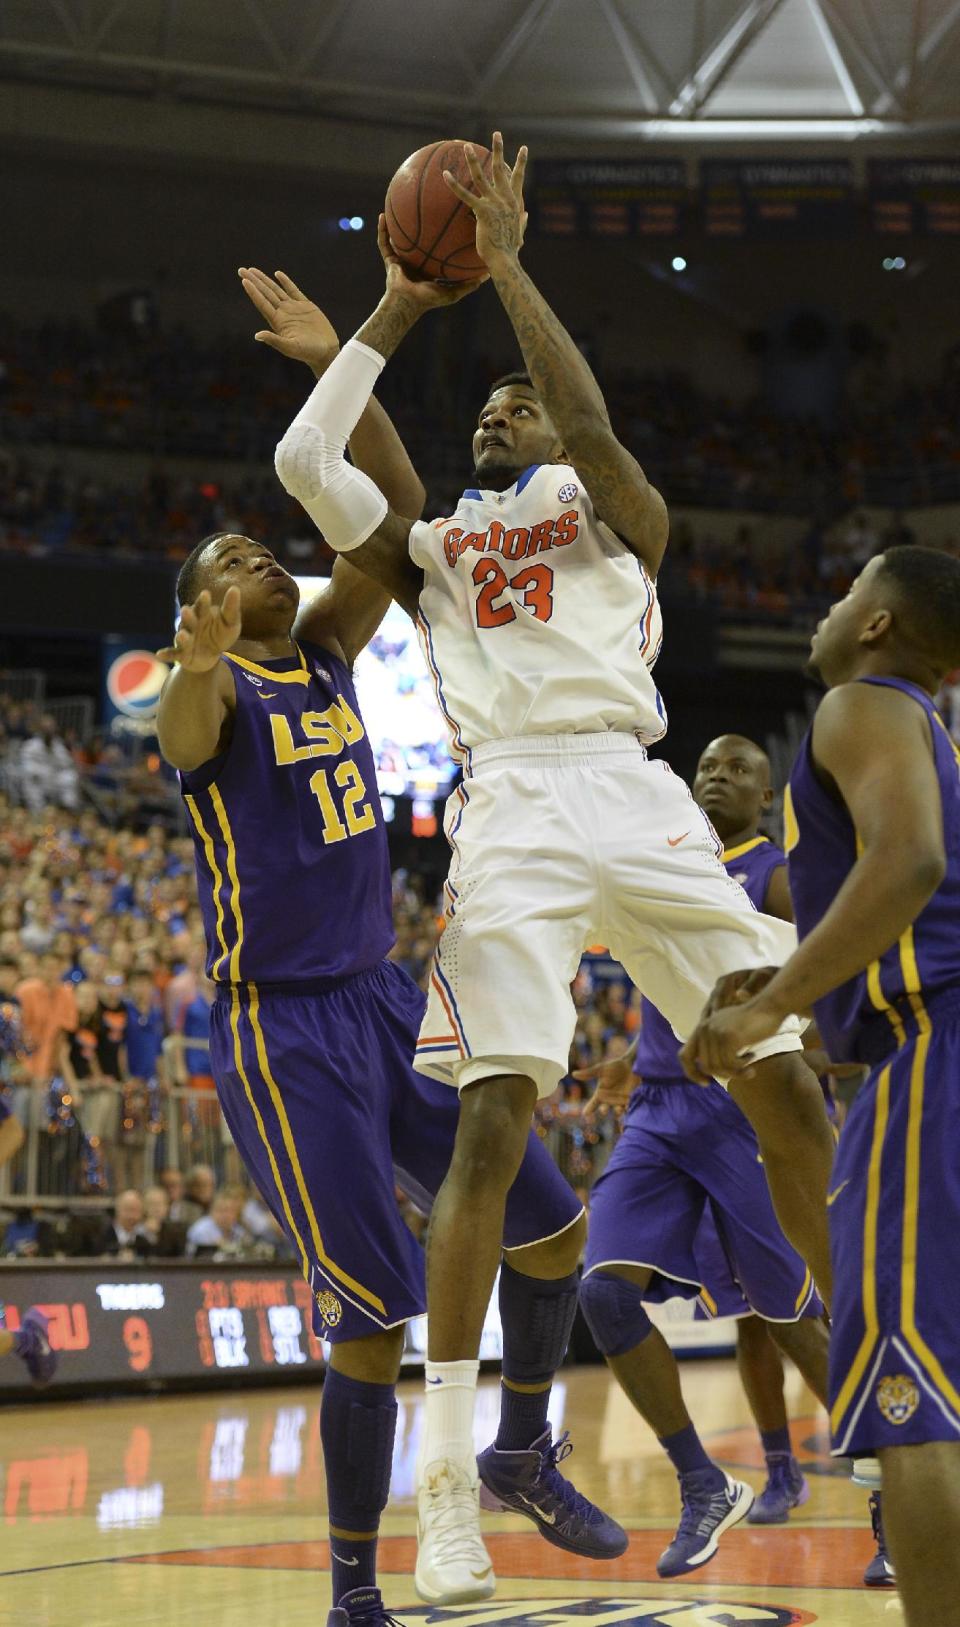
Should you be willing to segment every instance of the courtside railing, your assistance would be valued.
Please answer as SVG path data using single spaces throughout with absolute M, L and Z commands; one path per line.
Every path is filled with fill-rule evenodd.
M 16 1087 L 7 1098 L 25 1130 L 25 1141 L 15 1157 L 0 1169 L 0 1205 L 6 1208 L 107 1208 L 118 1191 L 131 1187 L 141 1190 L 157 1181 L 164 1168 L 185 1172 L 195 1163 L 212 1166 L 219 1184 L 243 1181 L 239 1157 L 213 1091 L 178 1082 L 164 1089 L 156 1080 L 81 1087 L 76 1097 L 60 1078 L 45 1086 Z M 169 1078 L 185 1080 L 185 1052 L 208 1049 L 207 1040 L 173 1035 L 164 1040 L 164 1055 Z

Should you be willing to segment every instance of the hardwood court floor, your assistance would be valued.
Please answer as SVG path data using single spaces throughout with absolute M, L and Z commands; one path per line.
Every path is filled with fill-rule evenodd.
M 317 1387 L 52 1405 L 41 1402 L 0 1411 L 0 1494 L 4 1506 L 0 1553 L 0 1627 L 27 1622 L 33 1627 L 248 1627 L 252 1623 L 323 1627 L 329 1596 Z M 864 1590 L 860 1578 L 872 1550 L 865 1497 L 827 1457 L 824 1419 L 795 1372 L 788 1381 L 795 1443 L 811 1478 L 811 1497 L 784 1528 L 741 1527 L 725 1537 L 714 1560 L 683 1584 L 659 1582 L 654 1565 L 677 1519 L 676 1481 L 651 1436 L 602 1368 L 565 1369 L 554 1393 L 553 1425 L 570 1429 L 576 1452 L 567 1464 L 581 1487 L 631 1528 L 631 1547 L 611 1565 L 579 1561 L 546 1544 L 526 1521 L 516 1516 L 484 1516 L 485 1532 L 500 1582 L 494 1600 L 445 1613 L 423 1607 L 413 1589 L 415 1514 L 411 1485 L 423 1411 L 419 1378 L 402 1383 L 393 1493 L 381 1540 L 381 1575 L 387 1607 L 410 1627 L 456 1618 L 458 1627 L 523 1626 L 566 1627 L 567 1618 L 589 1616 L 591 1626 L 825 1623 L 829 1627 L 866 1627 L 903 1620 L 896 1593 Z M 684 1387 L 693 1414 L 718 1461 L 760 1486 L 760 1452 L 732 1361 L 685 1362 Z M 491 1440 L 497 1404 L 496 1380 L 484 1379 L 478 1409 L 478 1440 Z

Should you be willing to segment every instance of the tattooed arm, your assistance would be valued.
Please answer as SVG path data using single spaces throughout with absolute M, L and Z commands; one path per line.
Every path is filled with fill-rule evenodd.
M 475 191 L 471 193 L 446 172 L 447 186 L 476 214 L 477 246 L 516 335 L 528 371 L 545 410 L 554 425 L 568 457 L 590 495 L 598 516 L 620 536 L 653 577 L 657 574 L 667 544 L 668 524 L 666 507 L 660 493 L 650 485 L 638 463 L 614 436 L 601 390 L 585 358 L 518 261 L 525 220 L 522 191 L 527 149 L 522 147 L 513 171 L 504 163 L 502 137 L 495 132 L 490 178 L 486 179 L 471 147 L 465 149 Z

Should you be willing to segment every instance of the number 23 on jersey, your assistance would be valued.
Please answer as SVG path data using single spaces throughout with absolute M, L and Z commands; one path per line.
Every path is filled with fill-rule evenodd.
M 502 597 L 507 590 L 520 595 L 523 609 L 540 622 L 549 622 L 553 613 L 553 569 L 541 562 L 525 568 L 510 579 L 497 559 L 488 558 L 479 560 L 472 572 L 472 581 L 481 588 L 476 601 L 476 621 L 479 629 L 490 629 L 506 625 L 517 620 L 517 611 L 513 602 Z

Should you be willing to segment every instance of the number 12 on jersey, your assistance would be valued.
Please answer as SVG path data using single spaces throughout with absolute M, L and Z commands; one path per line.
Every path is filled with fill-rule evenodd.
M 318 769 L 309 779 L 309 787 L 317 798 L 323 818 L 323 841 L 329 845 L 370 830 L 375 824 L 375 815 L 371 804 L 362 802 L 367 793 L 359 770 L 353 761 L 346 759 L 333 771 Z M 331 788 L 330 779 L 342 792 L 343 819 L 339 815 Z
M 476 621 L 479 629 L 490 629 L 509 624 L 517 619 L 517 612 L 512 601 L 497 602 L 507 589 L 520 594 L 523 607 L 534 618 L 543 622 L 549 621 L 553 613 L 553 569 L 542 562 L 523 569 L 510 579 L 497 559 L 487 558 L 477 562 L 472 574 L 472 581 L 481 588 L 476 601 Z

